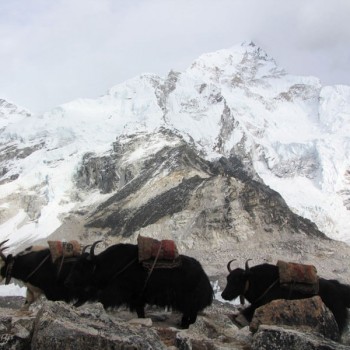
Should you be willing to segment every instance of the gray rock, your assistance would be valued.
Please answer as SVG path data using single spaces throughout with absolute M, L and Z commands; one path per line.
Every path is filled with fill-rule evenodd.
M 117 321 L 110 317 L 103 317 L 99 314 L 90 314 L 85 311 L 80 311 L 62 302 L 47 302 L 39 312 L 36 318 L 33 337 L 31 345 L 33 349 L 42 350 L 53 349 L 73 349 L 77 350 L 102 349 L 139 349 L 149 350 L 151 349 L 160 350 L 167 349 L 160 340 L 155 331 L 146 327 L 129 325 Z
M 196 323 L 191 325 L 189 329 L 181 331 L 176 334 L 176 345 L 180 349 L 186 350 L 195 349 L 201 350 L 205 349 L 209 350 L 214 349 L 227 350 L 225 349 L 243 350 L 250 346 L 252 336 L 248 329 L 241 331 L 233 324 L 227 314 L 231 312 L 231 307 L 217 304 L 213 307 L 207 308 L 203 314 L 197 318 Z
M 326 307 L 319 296 L 298 300 L 275 300 L 255 310 L 254 316 L 250 325 L 250 330 L 254 333 L 263 325 L 287 326 L 289 328 L 295 328 L 309 332 L 319 333 L 327 338 L 338 341 L 340 338 L 338 327 L 332 312 Z
M 16 350 L 29 349 L 30 347 L 34 321 L 34 316 L 33 316 L 9 309 L 0 309 L 0 349 L 12 350 Z
M 256 333 L 250 332 L 249 327 L 239 328 L 231 322 L 231 314 L 237 312 L 237 308 L 231 305 L 215 302 L 197 317 L 197 321 L 186 330 L 178 329 L 176 325 L 180 314 L 168 313 L 166 319 L 159 319 L 158 315 L 164 315 L 164 310 L 156 307 L 151 310 L 152 324 L 146 319 L 147 326 L 128 323 L 135 315 L 124 309 L 113 309 L 106 311 L 100 303 L 88 303 L 79 308 L 60 302 L 41 301 L 33 304 L 28 312 L 10 309 L 0 308 L 0 349 L 28 350 L 65 349 L 83 350 L 96 349 L 136 349 L 173 350 L 177 349 L 188 350 L 214 350 L 283 349 L 311 350 L 315 349 L 330 350 L 337 349 L 344 350 L 350 347 L 330 340 L 305 328 L 296 326 L 294 330 L 285 325 L 283 327 L 260 325 Z
M 323 337 L 317 334 L 307 333 L 292 329 L 288 329 L 275 326 L 260 326 L 259 329 L 253 338 L 251 349 L 254 350 L 284 350 L 288 349 L 309 350 L 349 350 L 350 346 L 343 345 Z

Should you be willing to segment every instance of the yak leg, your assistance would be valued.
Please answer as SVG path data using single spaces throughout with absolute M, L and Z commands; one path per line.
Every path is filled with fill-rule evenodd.
M 138 318 L 145 318 L 145 316 L 144 305 L 137 305 L 135 308 L 135 310 L 137 314 Z
M 38 299 L 42 293 L 42 291 L 38 288 L 32 285 L 27 283 L 26 286 L 27 286 L 26 295 L 26 299 L 25 303 L 21 308 L 19 311 L 21 312 L 19 313 L 27 313 L 29 310 L 30 305 Z
M 195 323 L 197 318 L 197 313 L 193 313 L 195 314 L 183 314 L 181 321 L 181 327 L 185 329 L 189 328 L 189 325 Z
M 245 326 L 249 325 L 249 323 L 246 317 L 241 313 L 239 313 L 239 314 L 233 317 L 232 319 L 235 324 L 241 327 L 245 327 Z
M 26 300 L 25 305 L 27 308 L 41 296 L 42 292 L 42 290 L 28 283 L 26 284 L 27 288 L 26 295 Z
M 79 307 L 87 302 L 88 300 L 87 298 L 81 299 L 83 298 L 79 298 L 73 305 L 75 307 Z
M 251 322 L 255 311 L 257 307 L 252 305 L 251 305 L 246 308 L 242 310 L 240 314 L 244 316 L 249 323 Z

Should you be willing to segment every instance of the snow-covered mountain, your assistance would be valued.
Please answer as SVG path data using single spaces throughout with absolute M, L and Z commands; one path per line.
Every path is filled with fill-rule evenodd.
M 111 88 L 107 94 L 96 99 L 79 99 L 60 106 L 42 115 L 32 115 L 27 111 L 0 99 L 0 241 L 9 237 L 12 245 L 28 242 L 47 237 L 61 226 L 62 218 L 85 207 L 106 201 L 128 182 L 127 174 L 113 168 L 118 177 L 118 186 L 112 186 L 107 189 L 88 185 L 83 189 L 77 185 L 77 176 L 85 160 L 93 155 L 102 159 L 113 151 L 123 152 L 123 144 L 133 138 L 138 146 L 128 151 L 128 157 L 122 160 L 131 166 L 167 147 L 179 146 L 176 138 L 166 137 L 160 130 L 169 130 L 189 144 L 204 160 L 213 161 L 221 157 L 237 157 L 254 180 L 262 182 L 279 192 L 294 212 L 316 223 L 319 229 L 332 238 L 350 242 L 350 86 L 322 86 L 318 78 L 289 75 L 261 49 L 252 43 L 245 43 L 228 49 L 202 55 L 184 72 L 171 72 L 164 78 L 151 74 L 141 75 Z M 136 140 L 139 135 L 147 135 L 152 137 L 141 137 L 145 142 Z

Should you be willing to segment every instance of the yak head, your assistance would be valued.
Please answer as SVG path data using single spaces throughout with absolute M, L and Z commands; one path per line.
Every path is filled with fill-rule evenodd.
M 228 262 L 227 267 L 229 274 L 227 277 L 227 283 L 225 288 L 221 295 L 223 299 L 227 300 L 231 300 L 235 299 L 239 296 L 243 297 L 246 291 L 250 272 L 248 262 L 250 259 L 246 260 L 245 269 L 239 268 L 232 270 L 230 266 L 235 259 Z M 241 298 L 241 303 L 243 303 L 243 298 Z
M 85 247 L 81 255 L 78 259 L 74 264 L 72 268 L 65 281 L 65 286 L 74 289 L 78 289 L 83 290 L 88 288 L 91 283 L 93 279 L 96 268 L 96 257 L 94 253 L 95 248 L 97 244 L 102 241 L 97 241 L 92 244 L 89 254 L 85 251 L 90 245 Z

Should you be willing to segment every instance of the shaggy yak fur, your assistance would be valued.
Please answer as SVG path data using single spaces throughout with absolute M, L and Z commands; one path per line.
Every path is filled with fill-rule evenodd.
M 199 262 L 193 258 L 180 254 L 181 265 L 173 268 L 155 268 L 149 273 L 138 260 L 138 246 L 131 244 L 117 244 L 110 247 L 98 255 L 94 255 L 94 247 L 99 242 L 95 242 L 88 253 L 83 254 L 74 266 L 65 283 L 71 288 L 75 288 L 81 293 L 85 293 L 86 298 L 100 301 L 105 307 L 116 307 L 122 305 L 128 306 L 131 311 L 136 311 L 139 318 L 145 318 L 144 308 L 146 304 L 169 307 L 182 312 L 181 326 L 185 328 L 196 321 L 198 312 L 211 305 L 213 298 L 213 290 L 207 276 Z
M 84 302 L 81 298 L 64 284 L 66 278 L 76 259 L 68 259 L 60 266 L 59 260 L 56 264 L 52 262 L 49 248 L 32 246 L 21 252 L 15 255 L 10 254 L 5 256 L 3 252 L 7 247 L 1 247 L 6 241 L 0 244 L 0 282 L 5 278 L 7 283 L 13 278 L 23 282 L 27 287 L 27 293 L 25 305 L 27 307 L 37 299 L 41 294 L 45 295 L 47 299 L 55 301 L 60 300 L 68 302 L 79 299 L 78 306 Z
M 245 270 L 241 268 L 237 268 L 233 270 L 229 269 L 231 261 L 226 265 L 230 273 L 227 277 L 227 284 L 222 294 L 223 299 L 228 300 L 232 300 L 240 296 L 245 298 L 251 305 L 244 309 L 242 313 L 249 322 L 251 322 L 255 309 L 276 299 L 301 299 L 313 296 L 281 287 L 279 283 L 279 270 L 277 266 L 269 264 L 261 264 L 249 268 L 247 261 Z M 319 282 L 319 290 L 318 294 L 326 305 L 332 312 L 338 325 L 341 334 L 347 322 L 347 310 L 350 306 L 350 286 L 341 283 L 336 280 L 328 280 L 320 277 Z

